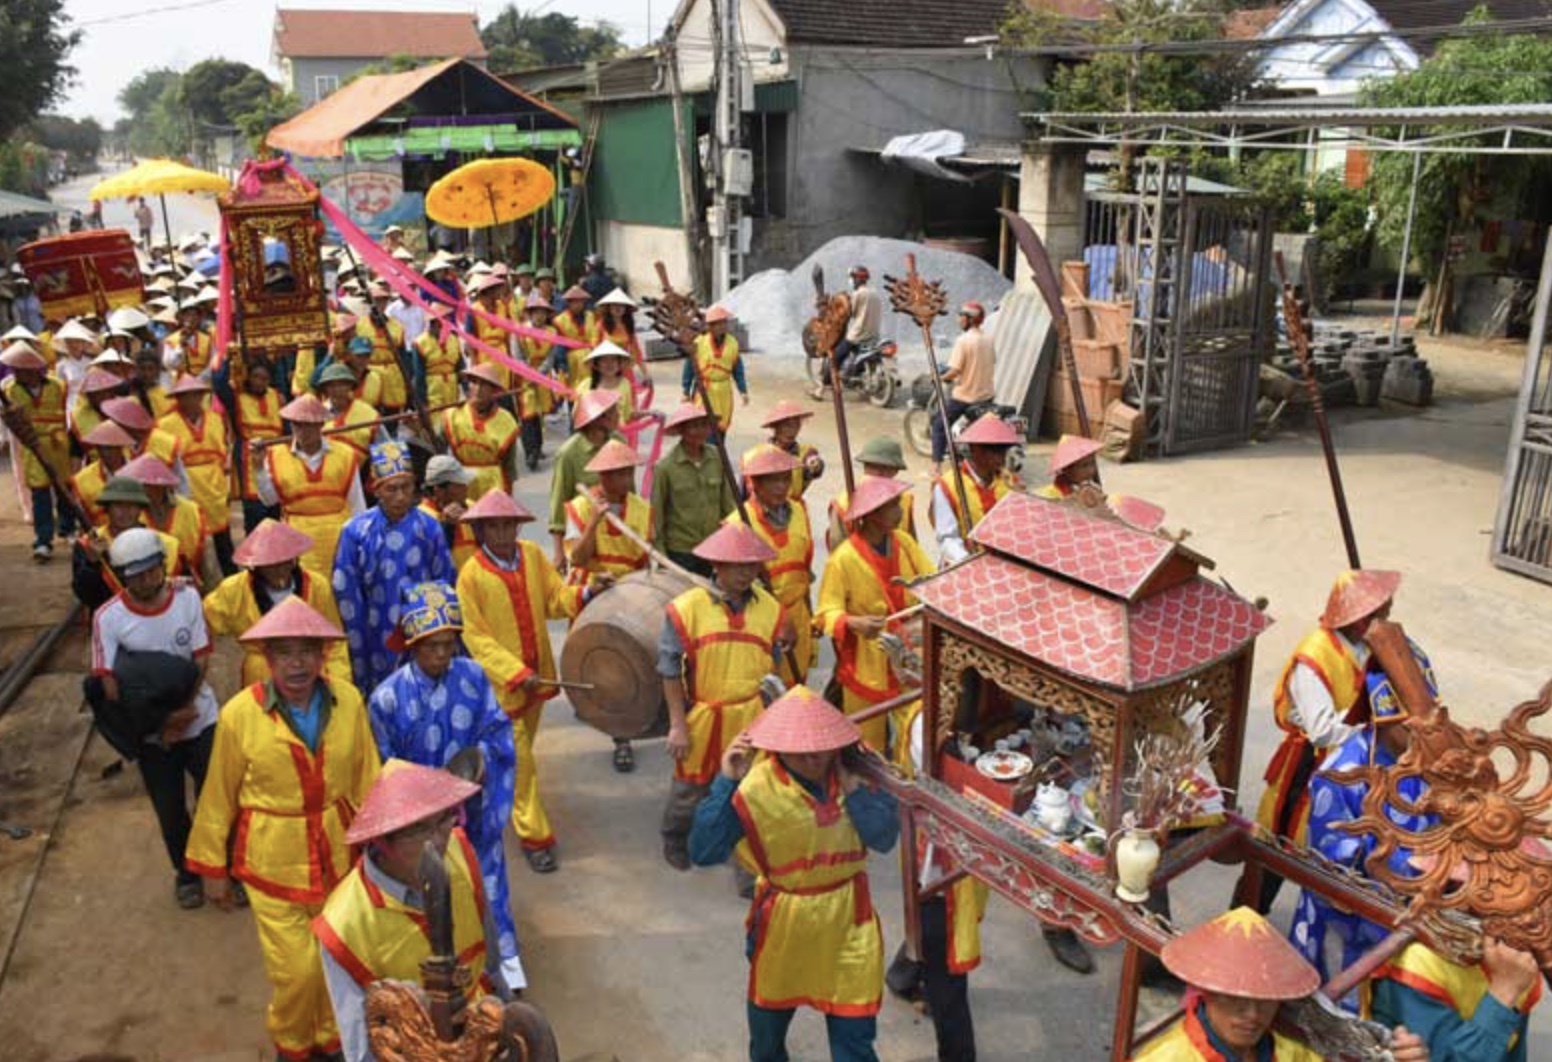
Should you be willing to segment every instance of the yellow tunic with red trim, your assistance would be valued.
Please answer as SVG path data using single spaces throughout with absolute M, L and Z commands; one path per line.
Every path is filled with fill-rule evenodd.
M 358 861 L 327 899 L 321 914 L 311 924 L 321 946 L 364 989 L 380 979 L 420 983 L 420 962 L 430 956 L 429 924 L 423 910 L 410 907 L 382 891 L 367 875 L 362 861 Z M 453 943 L 458 963 L 468 976 L 463 989 L 469 1002 L 492 990 L 485 967 L 487 946 L 483 932 L 487 905 L 477 858 L 463 830 L 454 828 L 445 855 L 453 929 Z
M 7 400 L 29 419 L 38 437 L 40 448 L 56 474 L 62 479 L 69 477 L 69 439 L 66 415 L 66 389 L 64 384 L 54 376 L 45 375 L 36 395 L 20 384 L 16 377 L 9 377 L 1 385 Z M 14 443 L 12 453 L 21 452 L 26 486 L 32 489 L 48 487 L 51 483 L 47 469 L 29 449 Z
M 734 387 L 733 370 L 740 357 L 740 349 L 736 338 L 730 334 L 724 335 L 720 344 L 714 342 L 709 332 L 696 337 L 692 352 L 699 373 L 704 382 L 712 411 L 717 419 L 719 431 L 725 434 L 730 427 L 734 408 Z
M 556 401 L 554 392 L 532 381 L 524 380 L 520 394 L 520 414 L 524 420 L 546 415 L 553 411 Z M 537 372 L 544 373 L 551 346 L 549 342 L 521 336 L 517 340 L 519 358 Z
M 590 376 L 585 361 L 591 349 L 592 339 L 597 327 L 597 319 L 591 311 L 585 311 L 580 319 L 568 310 L 563 310 L 554 316 L 551 330 L 569 339 L 579 341 L 583 346 L 567 349 L 568 382 L 573 389 L 577 389 Z
M 75 441 L 84 448 L 85 444 L 80 441 L 107 418 L 91 401 L 84 392 L 77 397 L 71 409 L 69 418 L 70 432 Z
M 471 504 L 493 489 L 510 490 L 512 483 L 508 474 L 509 456 L 519 437 L 519 427 L 516 417 L 498 405 L 492 406 L 490 414 L 481 416 L 470 401 L 454 409 L 443 411 L 439 428 L 452 453 L 475 477 L 468 489 L 468 499 Z
M 165 341 L 168 346 L 180 353 L 182 363 L 180 374 L 200 376 L 209 368 L 213 346 L 213 338 L 208 331 L 200 330 L 195 332 L 192 342 L 184 331 L 180 330 L 169 334 Z
M 880 1010 L 883 980 L 883 946 L 880 922 L 871 902 L 866 866 L 867 851 L 845 810 L 846 799 L 832 771 L 824 803 L 817 802 L 786 770 L 777 757 L 765 755 L 752 766 L 735 793 L 732 803 L 746 834 L 738 843 L 736 857 L 759 875 L 747 925 L 753 942 L 747 998 L 755 1005 L 775 1010 L 807 1006 L 838 1017 L 868 1017 Z
M 96 525 L 105 523 L 107 518 L 105 510 L 97 505 L 96 501 L 111 473 L 107 472 L 100 458 L 92 460 L 71 476 L 70 482 L 76 494 L 92 523 Z
M 617 532 L 609 521 L 603 520 L 596 529 L 594 555 L 585 568 L 571 567 L 568 578 L 571 583 L 589 586 L 594 585 L 598 574 L 608 574 L 616 578 L 647 567 L 649 559 L 646 552 L 624 535 Z M 655 530 L 650 503 L 633 492 L 626 496 L 623 517 L 625 524 L 644 540 L 651 542 Z M 566 504 L 568 555 L 592 518 L 597 503 L 591 495 L 579 495 Z
M 436 406 L 456 402 L 460 399 L 458 373 L 460 368 L 462 352 L 461 342 L 456 334 L 449 329 L 444 340 L 439 341 L 434 333 L 439 326 L 433 326 L 416 338 L 415 345 L 420 355 L 425 372 L 427 392 L 427 406 Z
M 479 548 L 471 525 L 462 521 L 458 521 L 454 523 L 454 536 L 450 544 L 454 570 L 458 572 Z M 418 506 L 422 511 L 441 522 L 441 513 L 429 499 L 422 499 Z
M 352 396 L 358 401 L 366 404 L 375 410 L 379 410 L 383 407 L 384 383 L 384 377 L 377 369 L 369 366 L 364 374 L 359 377 Z
M 402 324 L 394 318 L 387 318 L 383 327 L 379 327 L 368 315 L 357 320 L 356 335 L 373 341 L 373 352 L 368 364 L 382 375 L 382 409 L 384 413 L 400 412 L 408 404 L 408 390 L 397 352 L 405 347 L 405 338 Z
M 144 394 L 145 401 L 149 403 L 152 416 L 158 420 L 173 410 L 177 404 L 161 385 L 155 385 L 145 389 Z M 208 405 L 208 395 L 206 401 Z
M 785 611 L 773 595 L 756 585 L 745 607 L 738 613 L 700 586 L 680 594 L 665 608 L 665 617 L 678 635 L 684 654 L 684 675 L 689 751 L 675 766 L 675 777 L 682 781 L 699 785 L 709 784 L 716 774 L 727 745 L 761 712 L 760 680 L 773 669 L 774 641 L 784 622 Z
M 475 338 L 484 344 L 504 353 L 509 353 L 511 349 L 511 335 L 498 325 L 489 321 L 478 315 L 473 316 Z M 495 367 L 499 375 L 502 390 L 506 390 L 512 387 L 512 372 L 507 366 L 477 347 L 470 354 L 473 364 L 489 364 Z M 499 314 L 499 310 L 490 312 Z
M 966 526 L 972 530 L 993 506 L 1013 489 L 1010 477 L 1005 473 L 999 474 L 989 486 L 981 484 L 970 469 L 969 462 L 965 461 L 961 465 L 970 518 Z M 959 497 L 955 478 L 951 470 L 939 476 L 934 482 L 934 489 L 942 491 L 957 519 L 961 517 Z M 929 505 L 929 525 L 932 511 Z
M 327 436 L 333 444 L 350 449 L 363 463 L 367 460 L 373 440 L 376 436 L 376 426 L 343 431 Z M 359 398 L 353 398 L 349 406 L 342 412 L 330 419 L 324 426 L 325 430 L 332 430 L 379 419 L 381 414 L 375 408 Z
M 1336 632 L 1320 627 L 1305 636 L 1284 666 L 1274 691 L 1274 714 L 1276 723 L 1285 735 L 1268 765 L 1264 778 L 1267 786 L 1258 809 L 1257 821 L 1267 829 L 1278 834 L 1280 823 L 1286 823 L 1286 835 L 1300 844 L 1306 843 L 1309 817 L 1309 786 L 1296 784 L 1300 760 L 1310 745 L 1308 738 L 1293 723 L 1289 714 L 1293 706 L 1289 682 L 1295 666 L 1301 663 L 1311 668 L 1329 692 L 1338 715 L 1346 715 L 1366 688 L 1364 671 L 1342 644 Z M 1327 750 L 1315 749 L 1317 768 Z
M 594 347 L 607 340 L 627 351 L 630 357 L 632 367 L 643 367 L 645 360 L 639 339 L 622 324 L 611 327 L 606 325 L 601 315 L 595 315 L 597 320 L 589 343 Z
M 952 974 L 965 974 L 979 966 L 982 956 L 980 928 L 988 902 L 989 890 L 983 882 L 966 874 L 942 893 L 945 904 L 945 918 L 948 929 L 947 942 L 947 967 Z M 908 778 L 915 778 L 918 772 L 909 737 L 912 728 L 923 711 L 923 701 L 915 700 L 901 715 L 901 735 L 895 747 L 892 759 Z M 915 877 L 920 880 L 921 861 L 926 859 L 928 847 L 925 836 L 918 835 L 916 849 L 918 861 Z M 923 734 L 923 759 L 935 755 L 932 737 Z
M 158 427 L 152 427 L 131 454 L 132 458 L 148 454 L 156 457 L 171 468 L 175 468 L 182 460 L 182 444 L 172 435 Z
M 786 526 L 778 530 L 758 501 L 752 497 L 745 503 L 756 534 L 777 553 L 777 557 L 766 565 L 771 591 L 785 610 L 795 632 L 792 656 L 797 660 L 800 673 L 794 676 L 789 660 L 783 657 L 781 676 L 788 685 L 804 682 L 817 657 L 817 642 L 814 636 L 811 594 L 814 578 L 812 567 L 814 548 L 811 526 L 807 509 L 803 502 L 794 497 L 788 497 L 792 511 Z M 725 519 L 724 523 L 743 523 L 736 510 Z
M 611 385 L 594 386 L 590 374 L 584 370 L 581 381 L 575 388 L 579 396 L 595 390 L 613 390 L 619 397 L 616 408 L 619 415 L 619 423 L 623 425 L 635 419 L 635 404 L 634 389 L 628 377 L 621 376 Z
M 1152 1041 L 1139 1053 L 1133 1056 L 1132 1062 L 1228 1062 L 1227 1058 L 1213 1047 L 1196 1013 L 1192 1011 Z M 1322 1056 L 1290 1039 L 1275 1032 L 1269 1034 L 1273 1042 L 1272 1062 L 1322 1062 Z
M 239 637 L 262 618 L 255 592 L 256 572 L 241 571 L 224 579 L 205 596 L 203 603 L 207 626 L 213 636 Z M 328 578 L 302 568 L 299 597 L 337 627 L 341 623 L 336 601 Z M 334 640 L 326 644 L 322 674 L 335 685 L 352 683 L 353 675 L 345 640 Z M 260 643 L 243 642 L 242 647 L 241 682 L 246 686 L 268 681 L 271 672 Z
M 303 564 L 328 576 L 331 572 L 340 533 L 349 515 L 349 493 L 351 484 L 358 474 L 360 459 L 348 446 L 328 444 L 316 473 L 284 444 L 266 448 L 265 461 L 280 504 L 285 522 L 313 538 L 314 545 L 302 559 Z
M 207 877 L 225 877 L 231 841 L 230 873 L 249 887 L 277 899 L 306 904 L 322 903 L 349 869 L 351 861 L 344 833 L 378 775 L 380 759 L 361 696 L 352 685 L 330 682 L 334 703 L 313 753 L 278 714 L 266 709 L 269 687 L 259 683 L 242 690 L 223 706 L 187 849 L 186 863 L 190 870 Z
M 1384 990 L 1383 981 L 1391 981 L 1451 1009 L 1464 1021 L 1470 1021 L 1489 992 L 1488 977 L 1480 965 L 1465 966 L 1452 962 L 1422 943 L 1413 943 L 1377 969 L 1371 977 L 1360 985 L 1360 1012 L 1366 1018 L 1373 1018 L 1375 992 Z M 1522 1016 L 1526 1015 L 1541 1001 L 1543 981 L 1539 978 L 1518 999 L 1513 1010 Z M 1511 1056 L 1518 1058 L 1525 1056 L 1513 1053 L 1519 1042 L 1519 1034 L 1511 1034 L 1508 1045 Z M 1407 1023 L 1414 1032 L 1419 1031 L 1417 1026 Z M 1403 1016 L 1397 1014 L 1398 1024 Z
M 810 456 L 819 454 L 817 447 L 807 443 L 798 443 L 795 449 L 788 452 L 799 461 L 799 465 L 792 470 L 789 497 L 793 499 L 801 499 L 810 483 L 804 464 Z M 763 446 L 778 446 L 773 440 L 746 449 L 740 457 L 740 467 L 744 466 Z
M 170 494 L 171 508 L 158 520 L 149 508 L 145 512 L 144 521 L 146 525 L 171 537 L 179 543 L 179 554 L 185 570 L 198 581 L 202 572 L 206 541 L 210 532 L 204 513 L 193 501 L 176 494 Z
M 258 501 L 255 473 L 263 452 L 253 450 L 253 444 L 263 440 L 278 437 L 284 433 L 284 425 L 278 409 L 284 404 L 275 388 L 268 388 L 261 397 L 240 391 L 236 396 L 236 422 L 245 453 L 245 465 L 242 486 L 243 500 Z
M 228 474 L 229 451 L 226 422 L 219 416 L 206 411 L 196 428 L 176 409 L 159 419 L 157 426 L 179 441 L 183 460 L 194 501 L 198 504 L 211 531 L 225 530 L 230 520 L 231 485 Z
M 541 686 L 530 693 L 520 687 L 534 673 L 546 678 L 557 677 L 553 652 L 546 621 L 552 618 L 574 618 L 581 606 L 581 588 L 567 585 L 540 547 L 528 541 L 518 541 L 522 561 L 517 572 L 502 571 L 482 549 L 460 570 L 456 587 L 464 618 L 463 641 L 471 656 L 481 665 L 495 690 L 498 702 L 510 717 L 516 717 L 558 694 L 554 686 Z
M 933 573 L 934 567 L 915 540 L 897 530 L 890 533 L 888 557 L 880 555 L 855 532 L 829 556 L 821 581 L 814 626 L 834 641 L 837 656 L 836 679 L 843 688 L 843 707 L 848 715 L 897 695 L 901 688 L 878 638 L 859 638 L 848 626 L 847 616 L 886 616 L 916 605 L 916 596 L 895 582 L 896 577 L 911 580 Z M 879 717 L 862 725 L 866 741 L 879 751 L 886 750 L 887 720 Z

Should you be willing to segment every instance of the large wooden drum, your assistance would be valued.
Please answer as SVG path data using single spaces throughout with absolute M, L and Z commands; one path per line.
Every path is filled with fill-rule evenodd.
M 592 684 L 593 689 L 567 691 L 579 719 L 612 738 L 631 739 L 667 733 L 667 709 L 657 668 L 657 647 L 667 603 L 691 586 L 683 577 L 667 571 L 630 573 L 584 607 L 564 642 L 559 669 L 564 681 Z

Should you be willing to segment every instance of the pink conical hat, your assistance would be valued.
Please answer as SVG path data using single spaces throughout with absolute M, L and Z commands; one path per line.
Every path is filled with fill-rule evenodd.
M 299 559 L 312 548 L 314 541 L 312 537 L 285 523 L 266 517 L 238 546 L 233 553 L 233 561 L 244 568 L 263 567 Z
M 337 626 L 299 597 L 292 596 L 273 608 L 243 634 L 239 637 L 239 641 L 250 642 L 289 638 L 302 639 L 341 640 L 346 636 Z
M 128 461 L 118 470 L 117 474 L 136 480 L 145 486 L 153 486 L 175 488 L 179 486 L 179 479 L 172 469 L 158 457 L 150 454 L 143 454 Z
M 751 529 L 742 524 L 726 524 L 702 541 L 693 551 L 695 556 L 713 563 L 764 563 L 776 558 L 776 552 Z
M 1320 621 L 1323 627 L 1335 630 L 1357 622 L 1377 611 L 1392 600 L 1401 582 L 1401 574 L 1395 571 L 1354 569 L 1343 572 L 1337 579 L 1329 595 L 1326 607 Z
M 358 845 L 415 824 L 456 807 L 480 791 L 480 786 L 460 778 L 445 770 L 427 767 L 397 759 L 389 759 L 347 830 L 345 838 L 348 844 Z
M 798 685 L 776 700 L 750 724 L 746 732 L 754 747 L 775 753 L 804 754 L 839 750 L 856 744 L 862 740 L 861 731 L 838 708 L 804 685 Z
M 533 514 L 514 500 L 508 492 L 498 489 L 489 491 L 480 498 L 478 502 L 468 509 L 461 518 L 461 522 L 470 522 L 492 519 L 515 519 L 521 521 L 531 521 L 535 519 Z
M 1261 1000 L 1292 1000 L 1309 996 L 1320 987 L 1321 979 L 1314 967 L 1263 917 L 1247 907 L 1238 907 L 1171 940 L 1162 948 L 1161 959 L 1168 970 L 1192 987 L 1219 994 Z
M 1060 439 L 1051 459 L 1050 468 L 1050 475 L 1054 478 L 1073 465 L 1099 452 L 1103 448 L 1097 441 L 1074 435 L 1064 434 Z
M 151 415 L 137 399 L 125 396 L 108 399 L 101 404 L 103 413 L 129 431 L 148 431 L 155 425 Z

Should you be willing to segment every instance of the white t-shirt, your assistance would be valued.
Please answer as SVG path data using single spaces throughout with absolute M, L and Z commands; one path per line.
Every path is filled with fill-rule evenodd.
M 94 674 L 103 675 L 111 672 L 120 649 L 164 652 L 197 660 L 213 651 L 199 593 L 188 582 L 177 580 L 164 604 L 154 611 L 147 611 L 133 603 L 126 593 L 121 593 L 99 608 L 93 619 L 92 664 Z M 218 706 L 209 682 L 203 682 L 195 696 L 196 718 L 173 738 L 174 742 L 192 739 L 217 721 Z

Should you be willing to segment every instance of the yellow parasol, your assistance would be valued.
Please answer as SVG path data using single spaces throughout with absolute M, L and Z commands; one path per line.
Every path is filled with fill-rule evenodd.
M 142 161 L 130 169 L 100 182 L 92 188 L 88 198 L 95 201 L 156 194 L 160 200 L 167 242 L 171 247 L 172 239 L 165 198 L 166 193 L 226 192 L 230 190 L 230 182 L 221 175 L 189 166 L 171 159 L 161 158 Z
M 441 224 L 466 228 L 481 228 L 515 221 L 536 212 L 554 197 L 556 181 L 545 165 L 523 158 L 478 160 L 464 165 L 442 177 L 431 186 L 425 197 L 425 210 L 428 216 Z

